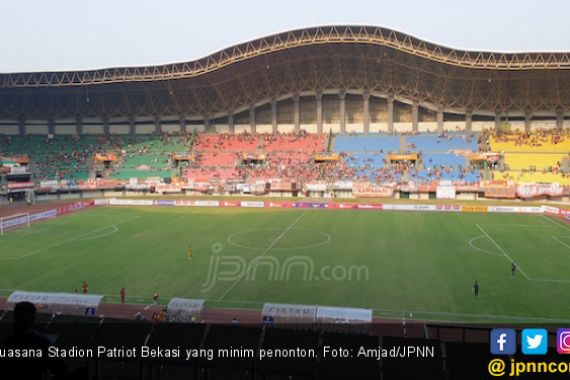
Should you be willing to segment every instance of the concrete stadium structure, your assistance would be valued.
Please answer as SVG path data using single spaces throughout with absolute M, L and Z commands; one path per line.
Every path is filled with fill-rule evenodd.
M 527 130 L 538 128 L 570 127 L 570 53 L 503 53 L 462 51 L 429 43 L 399 32 L 377 27 L 351 26 L 329 26 L 290 31 L 234 46 L 192 62 L 146 67 L 116 68 L 87 71 L 0 74 L 0 134 L 141 134 L 186 131 L 233 132 L 287 132 L 303 129 L 309 132 L 393 132 L 457 130 L 480 131 L 508 120 L 512 129 Z

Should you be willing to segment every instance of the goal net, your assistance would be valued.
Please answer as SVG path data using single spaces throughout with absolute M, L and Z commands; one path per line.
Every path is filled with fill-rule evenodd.
M 29 213 L 22 213 L 4 217 L 0 217 L 0 235 L 2 235 L 6 232 L 13 229 L 22 227 L 29 228 L 30 226 L 30 217 Z

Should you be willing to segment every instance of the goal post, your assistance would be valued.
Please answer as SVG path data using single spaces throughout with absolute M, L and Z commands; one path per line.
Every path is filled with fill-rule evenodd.
M 30 228 L 30 213 L 20 213 L 9 216 L 5 217 L 0 217 L 0 235 L 3 235 L 6 231 L 17 228 L 22 227 Z

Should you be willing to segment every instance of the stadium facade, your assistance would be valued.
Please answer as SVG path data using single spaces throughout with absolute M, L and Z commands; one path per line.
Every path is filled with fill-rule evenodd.
M 0 74 L 0 134 L 136 134 L 184 131 L 235 132 L 288 132 L 303 129 L 309 132 L 395 132 L 455 130 L 478 131 L 508 120 L 512 129 L 552 128 L 570 125 L 570 53 L 503 53 L 462 51 L 426 42 L 402 33 L 379 27 L 349 26 L 328 26 L 289 31 L 230 47 L 196 61 L 158 66 L 119 68 L 71 72 L 49 72 Z

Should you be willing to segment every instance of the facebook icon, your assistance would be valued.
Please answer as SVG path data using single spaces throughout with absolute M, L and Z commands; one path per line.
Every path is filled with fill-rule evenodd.
M 492 354 L 497 355 L 512 355 L 516 353 L 516 331 L 513 329 L 492 329 L 490 336 L 490 350 Z

